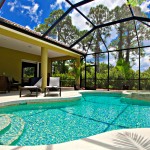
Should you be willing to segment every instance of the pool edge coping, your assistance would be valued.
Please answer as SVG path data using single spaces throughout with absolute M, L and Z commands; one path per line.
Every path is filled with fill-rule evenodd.
M 68 97 L 36 97 L 28 98 L 30 97 L 25 97 L 11 101 L 12 100 L 8 100 L 4 102 L 0 102 L 0 108 L 7 106 L 11 106 L 15 105 L 26 104 L 43 103 L 50 102 L 70 102 L 78 100 L 80 100 L 82 96 L 79 92 L 77 95 L 70 96 Z
M 106 132 L 91 136 L 81 139 L 57 144 L 46 145 L 28 146 L 12 146 L 0 145 L 0 149 L 3 150 L 12 150 L 16 149 L 25 150 L 46 150 L 48 149 L 59 150 L 78 150 L 76 149 L 81 150 L 109 150 L 110 148 L 111 147 L 115 145 L 113 141 L 117 136 L 118 133 L 133 133 L 143 137 L 146 139 L 150 140 L 149 138 L 150 132 L 150 128 L 134 128 L 130 129 L 126 129 L 114 130 Z

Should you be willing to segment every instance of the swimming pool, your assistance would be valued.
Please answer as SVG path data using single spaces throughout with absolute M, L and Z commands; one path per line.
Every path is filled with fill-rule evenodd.
M 58 143 L 79 139 L 111 130 L 133 128 L 145 128 L 150 127 L 150 106 L 147 106 L 143 101 L 143 106 L 140 100 L 140 105 L 133 105 L 129 103 L 121 102 L 121 94 L 117 94 L 113 93 L 109 94 L 104 93 L 94 94 L 83 93 L 80 101 L 69 102 L 49 103 L 24 105 L 20 105 L 2 108 L 0 110 L 0 114 L 10 114 L 9 116 L 13 122 L 11 126 L 4 132 L 11 136 L 15 132 L 20 133 L 15 135 L 18 136 L 11 145 L 46 145 Z M 10 139 L 4 139 L 4 136 L 0 136 L 0 142 L 2 143 L 6 141 Z

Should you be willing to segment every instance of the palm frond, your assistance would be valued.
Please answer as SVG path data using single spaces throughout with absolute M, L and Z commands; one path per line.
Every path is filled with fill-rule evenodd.
M 125 132 L 123 133 L 119 133 L 116 135 L 116 139 L 113 140 L 113 141 L 115 144 L 115 146 L 123 150 L 150 150 L 150 139 L 147 138 L 143 136 L 136 133 L 129 132 Z

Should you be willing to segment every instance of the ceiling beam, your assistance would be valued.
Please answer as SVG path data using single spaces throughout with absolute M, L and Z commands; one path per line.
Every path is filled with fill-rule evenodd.
M 136 16 L 132 17 L 135 19 L 133 20 L 143 21 L 150 22 L 150 19 L 148 18 L 140 17 Z
M 133 9 L 132 8 L 130 4 L 128 6 L 132 16 L 134 17 Z M 129 0 L 127 0 L 127 3 L 129 3 Z
M 149 28 L 150 26 L 150 25 L 145 22 L 142 21 L 138 21 L 141 22 L 143 24 L 148 26 Z
M 78 7 L 88 3 L 93 1 L 95 0 L 84 0 L 82 1 L 75 4 L 74 3 L 74 7 Z
M 71 48 L 79 42 L 85 37 L 89 35 L 89 34 L 95 30 L 95 28 L 93 28 L 86 33 L 86 34 L 81 37 L 75 42 L 69 47 Z
M 107 51 L 109 51 L 107 46 L 101 35 L 99 29 L 98 32 L 100 35 L 100 37 Z
M 133 16 L 135 17 L 130 17 L 122 19 L 115 21 L 114 21 L 107 23 L 95 26 L 95 27 L 90 30 L 84 35 L 77 40 L 77 41 L 73 43 L 70 47 L 71 48 L 74 46 L 84 38 L 87 36 L 93 31 L 99 28 L 105 27 L 113 25 L 120 23 L 121 23 L 133 20 L 144 21 L 150 22 L 150 19 L 148 18 Z
M 68 60 L 75 59 L 75 57 L 67 56 L 64 56 L 60 57 L 50 58 L 50 59 L 52 62 L 55 61 Z
M 77 40 L 77 41 L 73 43 L 70 47 L 71 48 L 74 46 L 84 38 L 90 34 L 90 33 L 96 29 L 108 26 L 113 25 L 119 23 L 125 22 L 128 21 L 133 20 L 133 17 L 128 17 L 130 18 L 127 18 L 115 21 L 104 24 L 98 25 L 94 27 L 90 30 L 84 35 Z
M 87 54 L 88 55 L 98 54 L 103 53 L 108 53 L 109 52 L 109 53 L 113 52 L 117 52 L 127 50 L 132 50 L 142 48 L 150 48 L 150 45 L 146 46 L 143 46 L 131 48 L 120 49 L 116 50 L 117 49 L 110 51 L 100 52 Z
M 45 35 L 46 37 L 47 35 L 61 20 L 63 20 L 63 18 L 65 18 L 73 8 L 71 6 L 60 18 L 55 21 L 52 25 L 42 36 L 44 39 Z
M 84 15 L 77 7 L 73 8 L 79 13 L 90 23 L 91 23 L 91 24 L 94 28 L 95 24 L 94 26 L 93 22 L 91 22 L 91 20 Z M 72 6 L 70 7 L 74 7 L 74 6 L 69 0 L 65 0 Z

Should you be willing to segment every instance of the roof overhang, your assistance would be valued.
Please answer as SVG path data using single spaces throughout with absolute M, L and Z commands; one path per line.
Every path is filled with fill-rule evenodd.
M 9 24 L 5 25 L 7 24 L 3 22 L 0 26 L 0 30 L 1 38 L 7 39 L 7 40 L 12 42 L 13 44 L 15 40 L 16 41 L 18 42 L 18 41 L 24 45 L 26 42 L 26 44 L 30 50 L 31 54 L 33 51 L 29 48 L 33 48 L 34 50 L 35 52 L 35 48 L 37 49 L 37 55 L 41 55 L 40 54 L 38 49 L 41 49 L 41 47 L 44 47 L 48 49 L 49 51 L 49 57 L 57 57 L 70 56 L 74 58 L 80 58 L 80 56 L 84 56 L 85 54 L 82 52 L 73 50 L 66 46 L 56 42 L 50 40 L 45 38 L 44 39 L 41 37 L 33 33 L 27 31 L 23 29 L 19 28 L 17 30 L 17 27 Z M 8 44 L 5 44 L 4 46 L 4 42 L 1 42 L 0 46 L 5 47 L 7 48 Z M 19 47 L 18 49 L 14 48 L 14 49 L 19 50 Z M 30 52 L 28 51 L 27 51 L 28 53 Z M 28 34 L 26 33 L 28 32 Z M 35 54 L 36 52 L 34 53 Z

